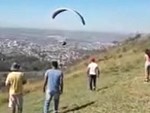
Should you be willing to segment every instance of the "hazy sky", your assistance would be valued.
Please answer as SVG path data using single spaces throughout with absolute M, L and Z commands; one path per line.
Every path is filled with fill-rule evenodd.
M 81 30 L 104 31 L 119 32 L 150 32 L 150 0 L 0 0 L 0 27 L 14 27 L 41 28 L 62 29 Z M 70 12 L 65 12 L 57 17 L 55 20 L 50 19 L 53 12 L 53 11 L 60 7 L 66 7 L 74 9 L 80 12 L 84 17 L 86 21 L 86 26 L 82 25 L 78 16 L 73 14 Z

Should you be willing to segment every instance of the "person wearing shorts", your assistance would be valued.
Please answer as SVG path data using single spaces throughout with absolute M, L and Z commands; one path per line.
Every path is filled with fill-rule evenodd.
M 18 70 L 20 70 L 20 65 L 16 63 L 13 63 L 11 67 L 11 71 L 8 75 L 5 82 L 6 86 L 9 87 L 9 102 L 8 107 L 11 108 L 11 113 L 22 113 L 23 107 L 23 84 L 27 83 L 26 82 L 26 78 L 25 80 L 24 73 Z

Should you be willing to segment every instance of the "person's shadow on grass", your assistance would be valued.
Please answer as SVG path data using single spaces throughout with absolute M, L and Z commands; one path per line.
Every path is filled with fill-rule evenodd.
M 95 103 L 95 101 L 90 101 L 92 102 L 89 102 L 85 104 L 79 106 L 75 106 L 75 107 L 69 109 L 68 107 L 64 107 L 61 109 L 67 109 L 63 111 L 63 110 L 60 112 L 58 113 L 67 113 L 73 111 L 71 112 L 75 111 L 85 108 Z

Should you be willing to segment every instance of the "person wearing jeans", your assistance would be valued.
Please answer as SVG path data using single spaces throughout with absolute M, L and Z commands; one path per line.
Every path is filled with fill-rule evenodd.
M 100 72 L 100 71 L 98 67 L 97 63 L 95 63 L 95 58 L 93 58 L 92 57 L 91 62 L 88 66 L 87 71 L 87 75 L 89 79 L 89 89 L 92 90 L 96 90 L 96 80 L 98 76 L 99 78 Z
M 49 113 L 49 109 L 51 101 L 54 100 L 54 113 L 58 113 L 59 103 L 60 94 L 62 94 L 63 90 L 63 75 L 62 71 L 58 69 L 58 65 L 57 61 L 52 61 L 52 69 L 47 70 L 45 74 L 44 84 L 43 91 L 45 94 L 44 110 L 44 113 Z
M 89 75 L 89 86 L 90 90 L 96 90 L 96 79 L 97 79 L 96 75 Z
M 60 94 L 58 93 L 51 93 L 53 92 L 49 93 L 51 92 L 46 92 L 45 98 L 44 109 L 44 113 L 48 113 L 49 109 L 50 103 L 54 97 L 54 109 L 55 111 L 53 112 L 57 113 L 58 111 L 59 102 L 59 98 Z

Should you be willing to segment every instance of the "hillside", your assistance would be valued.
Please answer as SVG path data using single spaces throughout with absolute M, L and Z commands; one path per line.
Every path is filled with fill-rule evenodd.
M 150 47 L 150 36 L 143 36 L 142 38 L 138 38 L 130 39 L 126 41 L 117 47 L 111 49 L 97 56 L 98 62 L 101 69 L 101 75 L 98 82 L 98 88 L 96 92 L 92 92 L 88 91 L 87 86 L 87 80 L 85 72 L 86 68 L 86 64 L 89 60 L 82 61 L 81 63 L 74 66 L 69 69 L 68 73 L 65 78 L 65 86 L 64 93 L 62 96 L 60 104 L 61 113 L 149 113 L 150 111 L 150 88 L 149 90 L 150 84 L 148 83 L 144 83 L 144 59 L 143 57 L 145 49 Z M 42 113 L 43 101 L 42 86 L 42 82 L 32 84 L 28 83 L 25 87 L 26 93 L 24 101 L 24 113 Z M 3 113 L 7 113 L 7 107 L 5 98 L 5 94 L 0 94 L 0 111 Z

